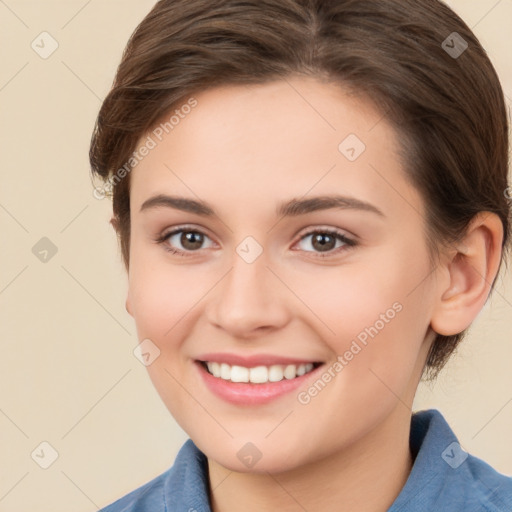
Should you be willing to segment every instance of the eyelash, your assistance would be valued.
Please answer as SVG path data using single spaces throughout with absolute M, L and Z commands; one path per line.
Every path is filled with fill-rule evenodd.
M 320 234 L 325 234 L 330 235 L 339 240 L 345 245 L 324 253 L 312 251 L 304 251 L 308 253 L 315 253 L 315 257 L 324 258 L 336 255 L 341 251 L 349 249 L 358 245 L 356 241 L 347 237 L 342 233 L 336 230 L 330 229 L 315 229 L 304 234 L 298 241 L 299 242 L 311 235 Z M 158 244 L 163 245 L 164 250 L 170 253 L 186 257 L 192 256 L 193 253 L 199 251 L 183 251 L 172 247 L 166 244 L 169 238 L 174 235 L 181 232 L 189 232 L 198 233 L 209 238 L 208 236 L 200 230 L 186 226 L 182 226 L 169 232 L 165 232 L 157 237 L 154 241 Z

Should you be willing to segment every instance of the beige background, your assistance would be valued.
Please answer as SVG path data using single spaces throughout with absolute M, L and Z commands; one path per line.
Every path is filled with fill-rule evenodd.
M 0 0 L 0 44 L 3 62 L 0 67 L 1 157 L 0 221 L 2 228 L 0 287 L 1 332 L 0 387 L 0 511 L 17 512 L 86 512 L 96 510 L 168 469 L 186 437 L 160 401 L 143 367 L 131 352 L 138 343 L 133 322 L 124 309 L 126 281 L 113 232 L 108 223 L 112 203 L 93 199 L 87 154 L 92 127 L 102 98 L 107 94 L 125 43 L 134 28 L 153 5 L 153 0 L 80 0 L 52 1 Z M 466 450 L 480 457 L 500 471 L 512 475 L 512 373 L 509 368 L 512 357 L 512 281 L 509 274 L 502 278 L 494 296 L 478 317 L 470 336 L 433 387 L 420 386 L 414 408 L 436 407 L 443 412 Z M 510 106 L 512 95 L 512 0 L 453 0 L 451 4 L 480 37 L 501 76 Z M 30 46 L 43 30 L 49 32 L 60 46 L 48 59 L 42 59 Z M 32 252 L 32 247 L 45 236 L 57 247 L 57 253 L 44 264 Z M 36 462 L 49 461 L 50 449 L 38 446 L 45 440 L 59 453 L 56 462 L 44 470 Z

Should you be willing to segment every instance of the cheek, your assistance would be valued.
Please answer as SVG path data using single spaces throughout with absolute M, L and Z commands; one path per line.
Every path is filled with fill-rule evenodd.
M 420 264 L 405 265 L 400 261 L 392 265 L 388 264 L 379 268 L 378 264 L 358 263 L 346 268 L 342 266 L 329 272 L 324 268 L 296 278 L 294 291 L 301 297 L 308 298 L 304 302 L 313 313 L 324 322 L 330 338 L 339 338 L 354 337 L 360 332 L 376 323 L 378 328 L 382 331 L 381 315 L 387 326 L 400 317 L 405 318 L 403 311 L 417 310 L 426 305 L 423 301 L 426 297 L 421 295 L 421 290 L 413 291 L 428 273 L 427 266 Z M 400 315 L 396 314 L 398 309 L 402 310 Z
M 135 256 L 132 261 L 129 290 L 139 342 L 148 338 L 160 349 L 160 354 L 146 369 L 153 384 L 170 412 L 178 421 L 187 417 L 186 411 L 190 408 L 190 394 L 195 395 L 198 382 L 188 382 L 186 386 L 187 392 L 183 392 L 183 383 L 185 382 L 190 363 L 184 344 L 190 335 L 199 318 L 201 303 L 215 282 L 211 270 L 199 270 L 199 266 L 194 268 L 183 265 L 170 264 L 161 257 L 152 259 L 146 252 L 143 259 Z
M 406 405 L 410 400 L 412 378 L 416 375 L 418 360 L 429 322 L 426 290 L 420 287 L 411 293 L 428 273 L 429 262 L 420 258 L 409 265 L 404 265 L 399 253 L 395 253 L 398 258 L 389 258 L 385 267 L 365 265 L 355 266 L 348 272 L 338 270 L 338 276 L 333 275 L 326 279 L 309 279 L 308 305 L 323 321 L 315 321 L 322 333 L 328 332 L 322 324 L 327 324 L 336 334 L 329 333 L 322 338 L 333 353 L 333 363 L 326 369 L 331 371 L 332 378 L 327 374 L 325 391 L 317 392 L 311 388 L 303 389 L 302 399 L 312 401 L 304 408 L 318 420 L 318 437 L 325 435 L 321 430 L 320 424 L 345 425 L 344 438 L 340 437 L 339 443 L 360 436 L 401 402 Z M 347 425 L 347 417 L 352 421 Z
M 319 318 L 315 322 L 324 341 L 337 356 L 342 356 L 348 365 L 342 370 L 348 376 L 375 369 L 375 373 L 398 387 L 402 385 L 400 368 L 404 377 L 414 367 L 429 324 L 430 314 L 429 303 L 430 299 L 425 278 L 430 274 L 430 264 L 427 253 L 419 250 L 421 246 L 419 242 L 415 251 L 405 245 L 401 247 L 395 246 L 380 250 L 364 261 L 358 260 L 351 265 L 319 269 L 314 274 L 300 277 L 300 289 L 296 289 L 299 296 L 307 297 L 307 307 Z M 369 372 L 368 378 L 375 381 L 376 377 Z
M 175 331 L 188 322 L 190 317 L 194 315 L 194 310 L 215 282 L 215 276 L 207 266 L 170 263 L 162 248 L 147 250 L 137 250 L 136 246 L 131 258 L 129 285 L 129 296 L 139 336 L 157 340 L 169 340 L 175 337 Z

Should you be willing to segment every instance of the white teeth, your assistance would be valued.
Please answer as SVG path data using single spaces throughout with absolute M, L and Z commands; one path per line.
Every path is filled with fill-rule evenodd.
M 294 365 L 287 365 L 284 371 L 284 377 L 288 379 L 292 379 L 296 377 L 296 366 Z
M 234 382 L 248 382 L 249 380 L 249 369 L 245 367 L 234 365 L 231 368 L 231 381 Z
M 212 363 L 208 363 L 208 368 L 212 374 L 216 377 L 220 377 L 221 373 L 220 368 L 220 364 L 216 362 L 210 362 Z
M 306 372 L 306 365 L 302 364 L 303 365 L 299 365 L 299 367 L 297 369 L 297 376 L 301 376 L 305 374 Z
M 220 368 L 220 378 L 227 380 L 230 380 L 231 376 L 231 367 L 228 365 L 224 363 L 221 363 Z
M 251 368 L 235 365 L 231 366 L 225 363 L 207 362 L 206 364 L 210 373 L 216 377 L 234 382 L 250 383 L 256 383 L 277 382 L 286 379 L 292 379 L 310 372 L 314 368 L 312 363 L 296 365 L 283 365 L 259 366 Z
M 268 381 L 268 371 L 267 367 L 263 366 L 257 366 L 259 367 L 254 367 L 250 369 L 249 374 L 249 381 L 252 383 L 264 383 Z
M 269 367 L 269 381 L 271 382 L 275 382 L 283 380 L 284 376 L 283 367 L 280 365 L 274 365 Z

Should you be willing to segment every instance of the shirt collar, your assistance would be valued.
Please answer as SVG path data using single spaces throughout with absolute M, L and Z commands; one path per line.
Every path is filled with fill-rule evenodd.
M 411 424 L 409 444 L 414 460 L 413 466 L 406 483 L 387 512 L 404 512 L 412 510 L 416 512 L 430 512 L 439 508 L 453 511 L 464 510 L 464 504 L 461 498 L 463 484 L 471 486 L 474 492 L 476 487 L 480 496 L 493 493 L 502 483 L 504 478 L 483 462 L 469 455 L 471 464 L 464 464 L 468 454 L 462 450 L 454 433 L 440 412 L 434 408 L 414 413 L 411 417 Z M 210 512 L 209 496 L 208 462 L 206 457 L 189 438 L 181 448 L 164 486 L 164 499 L 167 511 L 180 510 L 191 512 Z M 454 505 L 446 508 L 446 503 Z

